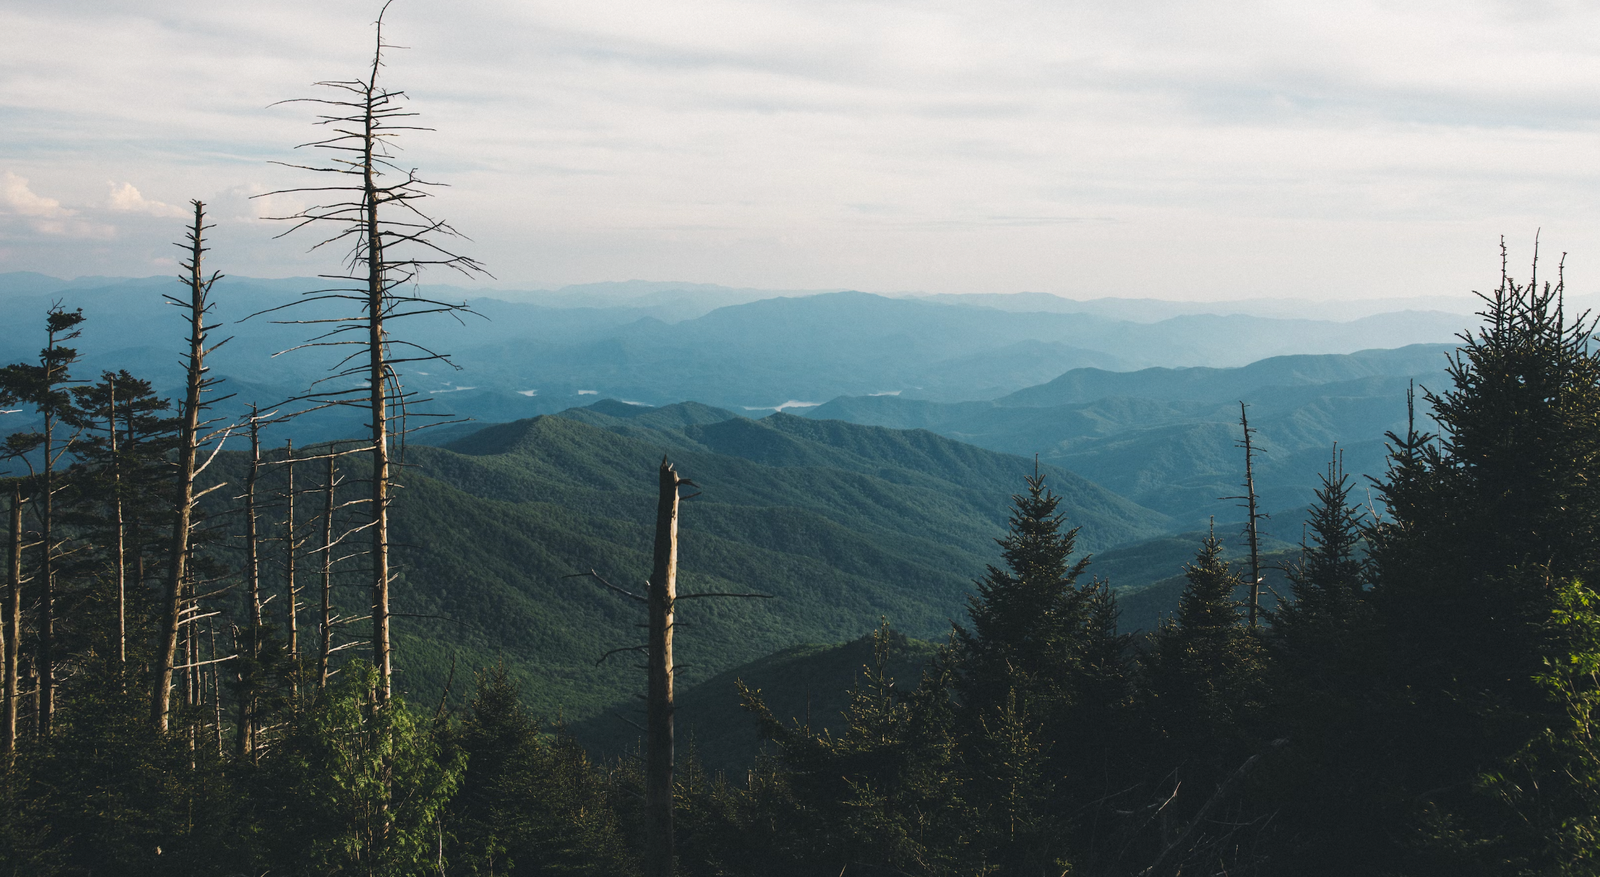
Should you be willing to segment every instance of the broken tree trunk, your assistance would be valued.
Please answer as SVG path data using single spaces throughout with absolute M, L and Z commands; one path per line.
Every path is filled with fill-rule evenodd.
M 674 870 L 673 803 L 674 734 L 673 658 L 672 651 L 674 603 L 676 599 L 677 533 L 680 478 L 664 456 L 659 471 L 659 496 L 654 545 L 654 561 L 647 599 L 649 617 L 646 772 L 646 877 L 670 877 Z
M 1242 442 L 1246 455 L 1245 497 L 1247 510 L 1247 533 L 1250 556 L 1250 569 L 1248 615 L 1248 624 L 1251 631 L 1257 628 L 1260 603 L 1261 576 L 1258 522 L 1261 515 L 1258 511 L 1258 500 L 1253 481 L 1253 460 L 1255 453 L 1252 437 L 1253 431 L 1248 424 L 1245 402 L 1241 401 L 1241 425 L 1244 437 Z

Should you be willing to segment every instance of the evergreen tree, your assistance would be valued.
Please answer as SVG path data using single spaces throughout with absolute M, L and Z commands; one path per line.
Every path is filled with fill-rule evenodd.
M 448 806 L 448 818 L 455 841 L 455 860 L 463 873 L 485 875 L 622 875 L 636 872 L 600 778 L 583 751 L 567 734 L 544 735 L 522 705 L 520 691 L 502 663 L 480 674 L 466 715 L 451 737 L 451 747 L 467 756 L 461 787 Z
M 1243 604 L 1234 597 L 1244 583 L 1222 558 L 1221 541 L 1210 533 L 1185 573 L 1188 583 L 1181 596 L 1176 617 L 1161 626 L 1145 662 L 1145 717 L 1169 754 L 1169 764 L 1184 763 L 1195 788 L 1209 788 L 1251 751 L 1251 728 L 1262 707 L 1264 658 L 1260 639 L 1241 624 Z
M 1293 596 L 1278 607 L 1266 639 L 1270 651 L 1271 723 L 1295 745 L 1278 762 L 1274 783 L 1262 793 L 1283 828 L 1272 851 L 1274 861 L 1294 874 L 1331 875 L 1374 872 L 1386 867 L 1392 851 L 1382 843 L 1351 843 L 1351 839 L 1379 835 L 1395 814 L 1381 805 L 1375 790 L 1385 787 L 1386 779 L 1372 768 L 1383 761 L 1381 729 L 1373 725 L 1372 681 L 1382 670 L 1365 583 L 1361 513 L 1350 505 L 1351 482 L 1335 452 L 1309 513 L 1300 562 L 1287 569 Z
M 102 580 L 91 598 L 115 615 L 115 628 L 102 630 L 121 662 L 126 663 L 130 627 L 141 628 L 150 601 L 144 587 L 156 537 L 171 501 L 169 465 L 166 456 L 174 446 L 176 420 L 167 415 L 171 403 L 152 392 L 151 384 L 124 371 L 103 373 L 99 382 L 72 389 L 85 437 L 74 446 L 77 462 L 67 522 L 82 534 L 86 549 L 70 560 L 76 575 Z
M 1307 672 L 1339 662 L 1352 644 L 1351 639 L 1365 626 L 1369 613 L 1363 588 L 1364 566 L 1360 551 L 1362 518 L 1360 512 L 1350 505 L 1351 482 L 1337 453 L 1322 476 L 1307 523 L 1309 540 L 1303 543 L 1301 561 L 1288 570 L 1293 599 L 1278 609 L 1273 618 L 1273 637 L 1277 652 L 1284 660 L 1303 665 Z
M 58 662 L 55 603 L 57 595 L 56 566 L 65 546 L 58 527 L 56 497 L 61 487 L 56 467 L 71 448 L 79 422 L 70 394 L 71 366 L 78 360 L 77 350 L 64 344 L 78 337 L 84 317 L 80 309 L 69 311 L 56 304 L 46 313 L 46 345 L 40 352 L 37 363 L 19 363 L 0 368 L 0 407 L 21 403 L 33 408 L 41 419 L 41 431 L 7 436 L 9 455 L 36 458 L 34 507 L 40 532 L 37 583 L 38 594 L 36 663 L 39 676 L 38 728 L 41 736 L 49 736 L 54 713 Z
M 1088 557 L 1072 561 L 1078 529 L 1063 531 L 1064 516 L 1057 511 L 1061 498 L 1046 488 L 1044 476 L 1036 471 L 1026 478 L 1027 495 L 1014 495 L 1008 535 L 998 540 L 1006 568 L 990 566 L 967 603 L 972 627 L 955 626 L 956 657 L 960 671 L 956 687 L 966 704 L 977 710 L 998 709 L 1015 695 L 1015 704 L 1024 711 L 1039 714 L 1058 710 L 1071 699 L 1071 685 L 1079 671 L 1079 652 L 1089 613 L 1088 601 L 1075 582 L 1088 566 Z
M 1422 828 L 1419 867 L 1466 868 L 1461 850 L 1484 847 L 1473 861 L 1529 855 L 1507 832 L 1505 814 L 1473 791 L 1476 776 L 1498 768 L 1565 713 L 1536 680 L 1552 660 L 1571 653 L 1549 622 L 1560 606 L 1560 582 L 1599 580 L 1600 568 L 1600 355 L 1592 344 L 1593 320 L 1566 318 L 1562 278 L 1541 284 L 1536 273 L 1525 285 L 1512 281 L 1503 269 L 1499 288 L 1483 297 L 1483 326 L 1467 336 L 1449 364 L 1450 388 L 1426 395 L 1441 433 L 1436 441 L 1422 442 L 1414 434 L 1397 443 L 1390 474 L 1379 486 L 1388 516 L 1369 533 L 1376 578 L 1371 598 L 1377 617 L 1385 665 L 1381 732 L 1394 751 L 1388 769 Z
M 379 676 L 371 666 L 357 661 L 346 667 L 337 683 L 319 692 L 315 703 L 294 717 L 294 722 L 258 774 L 254 801 L 273 873 L 296 875 L 382 875 L 386 877 L 438 872 L 444 853 L 444 808 L 459 786 L 465 755 L 443 753 L 431 723 L 413 714 L 400 698 L 379 704 L 374 696 Z
M 838 737 L 784 724 L 771 715 L 758 693 L 740 687 L 747 706 L 757 717 L 763 733 L 781 746 L 781 783 L 785 795 L 767 802 L 777 807 L 785 823 L 771 845 L 794 854 L 790 870 L 767 873 L 837 873 L 841 867 L 860 874 L 956 875 L 982 872 L 988 853 L 981 841 L 986 832 L 980 815 L 966 799 L 970 781 L 962 760 L 950 704 L 951 670 L 946 656 L 935 660 L 913 691 L 902 694 L 886 670 L 896 636 L 885 624 L 875 636 L 874 660 L 852 696 L 845 730 Z

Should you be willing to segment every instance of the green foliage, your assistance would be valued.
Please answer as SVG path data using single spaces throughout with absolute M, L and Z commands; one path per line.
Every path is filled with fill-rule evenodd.
M 1071 701 L 1070 683 L 1077 670 L 1077 649 L 1082 645 L 1088 616 L 1084 591 L 1075 584 L 1089 563 L 1085 557 L 1071 562 L 1078 530 L 1062 531 L 1064 517 L 1056 511 L 1061 500 L 1046 489 L 1043 476 L 1036 473 L 1026 479 L 1028 494 L 1014 496 L 1009 532 L 999 542 L 1007 569 L 990 566 L 968 601 L 971 630 L 958 625 L 955 630 L 961 674 L 958 687 L 967 702 L 981 710 L 1009 702 L 1011 710 L 1041 711 L 1059 708 L 1059 701 Z
M 1260 639 L 1241 624 L 1241 603 L 1233 597 L 1240 586 L 1239 576 L 1221 559 L 1220 541 L 1209 535 L 1186 572 L 1188 583 L 1175 618 L 1159 630 L 1143 667 L 1146 722 L 1166 749 L 1169 763 L 1188 762 L 1200 788 L 1212 787 L 1225 773 L 1250 753 L 1251 727 L 1264 704 L 1264 651 Z
M 783 805 L 801 836 L 783 846 L 804 854 L 791 873 L 812 873 L 844 866 L 865 873 L 906 873 L 932 875 L 985 873 L 982 848 L 975 842 L 980 832 L 978 814 L 965 800 L 965 780 L 948 697 L 952 676 L 946 660 L 936 660 L 924 673 L 921 684 L 908 694 L 901 694 L 886 669 L 894 633 L 886 625 L 876 634 L 874 658 L 852 696 L 844 730 L 837 736 L 777 721 L 756 692 L 742 687 L 749 708 L 760 718 L 764 733 L 780 745 L 783 770 L 780 781 L 790 800 Z
M 378 706 L 374 697 L 376 671 L 362 662 L 349 664 L 335 685 L 323 691 L 294 721 L 257 777 L 259 799 L 263 804 L 263 842 L 279 873 L 313 875 L 412 875 L 436 872 L 444 856 L 444 808 L 460 784 L 466 754 L 443 755 L 432 724 L 414 715 L 400 698 Z
M 466 714 L 451 736 L 451 747 L 468 757 L 460 789 L 448 806 L 448 821 L 455 840 L 455 863 L 461 873 L 489 875 L 622 875 L 636 871 L 600 777 L 581 748 L 561 729 L 554 735 L 542 734 L 522 704 L 521 693 L 502 663 L 481 673 Z
M 794 646 L 734 668 L 676 693 L 674 716 L 676 738 L 695 753 L 698 763 L 711 774 L 721 771 L 740 776 L 753 767 L 765 746 L 756 718 L 742 706 L 738 683 L 760 692 L 771 713 L 785 722 L 794 722 L 818 732 L 842 733 L 846 711 L 862 670 L 874 662 L 874 634 L 870 633 L 850 642 L 837 644 L 805 644 Z M 612 757 L 631 754 L 642 746 L 642 734 L 638 726 L 643 706 L 627 712 L 621 708 L 572 724 L 572 732 L 594 753 Z M 897 636 L 890 640 L 886 674 L 898 680 L 917 680 L 940 647 L 926 641 Z
M 1387 772 L 1413 799 L 1419 839 L 1413 846 L 1419 861 L 1460 863 L 1463 848 L 1480 849 L 1472 866 L 1492 870 L 1508 859 L 1532 860 L 1527 835 L 1504 821 L 1505 813 L 1471 791 L 1475 778 L 1500 766 L 1550 729 L 1571 720 L 1538 680 L 1571 654 L 1549 622 L 1567 609 L 1556 583 L 1600 576 L 1600 357 L 1592 340 L 1593 322 L 1566 318 L 1562 281 L 1519 284 L 1504 276 L 1498 289 L 1484 297 L 1483 326 L 1464 340 L 1451 365 L 1449 389 L 1425 394 L 1441 431 L 1437 439 L 1414 432 L 1391 438 L 1395 454 L 1390 475 L 1380 486 L 1388 516 L 1368 532 L 1376 580 L 1371 596 L 1385 671 L 1376 710 L 1389 751 Z
M 1272 615 L 1274 637 L 1282 652 L 1296 660 L 1325 663 L 1337 660 L 1340 647 L 1349 648 L 1351 636 L 1369 620 L 1363 589 L 1365 575 L 1360 550 L 1362 516 L 1349 502 L 1352 485 L 1337 455 L 1323 476 L 1308 518 L 1309 543 L 1303 544 L 1301 561 L 1289 570 L 1293 599 Z
M 241 790 L 232 782 L 212 735 L 197 729 L 199 716 L 181 712 L 174 726 L 182 731 L 165 737 L 153 733 L 145 720 L 143 690 L 103 659 L 83 670 L 65 698 L 51 738 L 34 741 L 21 752 L 11 778 L 26 798 L 17 805 L 22 822 L 11 827 L 10 834 L 24 841 L 22 853 L 30 849 L 37 872 L 24 869 L 18 873 L 41 874 L 115 873 L 133 875 L 197 874 L 213 868 L 240 867 L 249 861 L 250 851 L 237 829 L 241 811 Z
M 1561 712 L 1498 769 L 1486 772 L 1478 779 L 1479 788 L 1507 806 L 1516 818 L 1505 821 L 1511 853 L 1522 860 L 1525 873 L 1584 875 L 1600 874 L 1600 710 L 1600 596 L 1581 582 L 1571 581 L 1557 586 L 1549 626 L 1559 646 L 1556 654 L 1545 659 L 1546 667 L 1534 680 Z

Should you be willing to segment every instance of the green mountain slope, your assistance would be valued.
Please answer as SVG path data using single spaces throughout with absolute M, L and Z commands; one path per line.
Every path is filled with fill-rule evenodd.
M 1383 473 L 1386 464 L 1385 431 L 1404 432 L 1408 386 L 1443 386 L 1444 347 L 1419 345 L 1397 350 L 1372 350 L 1346 356 L 1280 356 L 1237 369 L 1150 369 L 1129 374 L 1077 369 L 1049 383 L 993 402 L 942 403 L 893 397 L 844 397 L 804 412 L 805 418 L 836 419 L 901 429 L 925 429 L 982 447 L 1020 455 L 1037 454 L 1144 506 L 1169 514 L 1184 528 L 1203 526 L 1209 516 L 1230 517 L 1243 478 L 1238 401 L 1248 402 L 1251 425 L 1258 431 L 1257 489 L 1267 510 L 1292 510 L 1307 505 L 1336 443 L 1342 451 L 1345 469 L 1358 479 Z M 1291 522 L 1281 533 L 1298 539 L 1299 517 L 1278 515 Z
M 763 749 L 755 720 L 743 707 L 737 692 L 737 681 L 758 692 L 778 720 L 837 733 L 843 729 L 852 691 L 860 684 L 864 670 L 875 660 L 871 633 L 850 642 L 830 645 L 811 643 L 796 645 L 728 670 L 682 691 L 676 698 L 675 733 L 681 753 L 692 751 L 703 766 L 712 770 L 737 771 L 748 768 Z M 643 711 L 634 703 L 622 702 L 605 713 L 574 724 L 571 730 L 593 752 L 607 756 L 627 754 L 641 746 L 637 726 L 643 722 Z M 902 690 L 917 686 L 923 665 L 935 653 L 936 644 L 896 634 L 892 637 L 886 671 Z
M 686 685 L 798 643 L 852 641 L 884 618 L 912 636 L 941 638 L 962 611 L 970 584 L 996 556 L 1011 496 L 1034 462 L 967 446 L 927 433 L 813 422 L 782 415 L 759 420 L 727 419 L 703 405 L 624 410 L 598 405 L 591 409 L 486 428 L 442 448 L 412 446 L 393 528 L 403 574 L 394 593 L 403 688 L 426 701 L 438 696 L 454 659 L 459 674 L 504 658 L 539 710 L 579 720 L 639 689 L 635 657 L 626 653 L 596 667 L 602 653 L 640 641 L 638 607 L 583 579 L 562 578 L 592 568 L 615 585 L 635 590 L 649 571 L 655 470 L 664 452 L 704 489 L 681 512 L 680 592 L 762 592 L 776 599 L 706 600 L 683 604 L 679 655 Z M 1088 551 L 1151 537 L 1166 529 L 1167 521 L 1065 471 L 1044 467 Z M 360 597 L 359 584 L 345 584 L 347 605 Z

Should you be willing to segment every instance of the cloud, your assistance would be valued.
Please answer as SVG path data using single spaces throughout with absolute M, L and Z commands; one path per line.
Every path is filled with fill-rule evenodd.
M 31 190 L 28 179 L 7 170 L 0 178 L 0 216 L 8 215 L 19 218 L 36 234 L 53 237 L 105 239 L 116 235 L 113 226 L 77 218 L 77 211 L 62 206 L 58 200 L 41 196 Z
M 57 219 L 73 215 L 74 211 L 63 207 L 57 200 L 40 196 L 30 190 L 28 180 L 7 170 L 0 178 L 0 204 L 7 208 L 7 212 L 21 216 L 48 219 Z
M 131 183 L 126 182 L 119 184 L 112 182 L 107 204 L 111 211 L 137 213 L 160 217 L 184 217 L 188 213 L 183 209 L 163 202 L 146 199 Z

